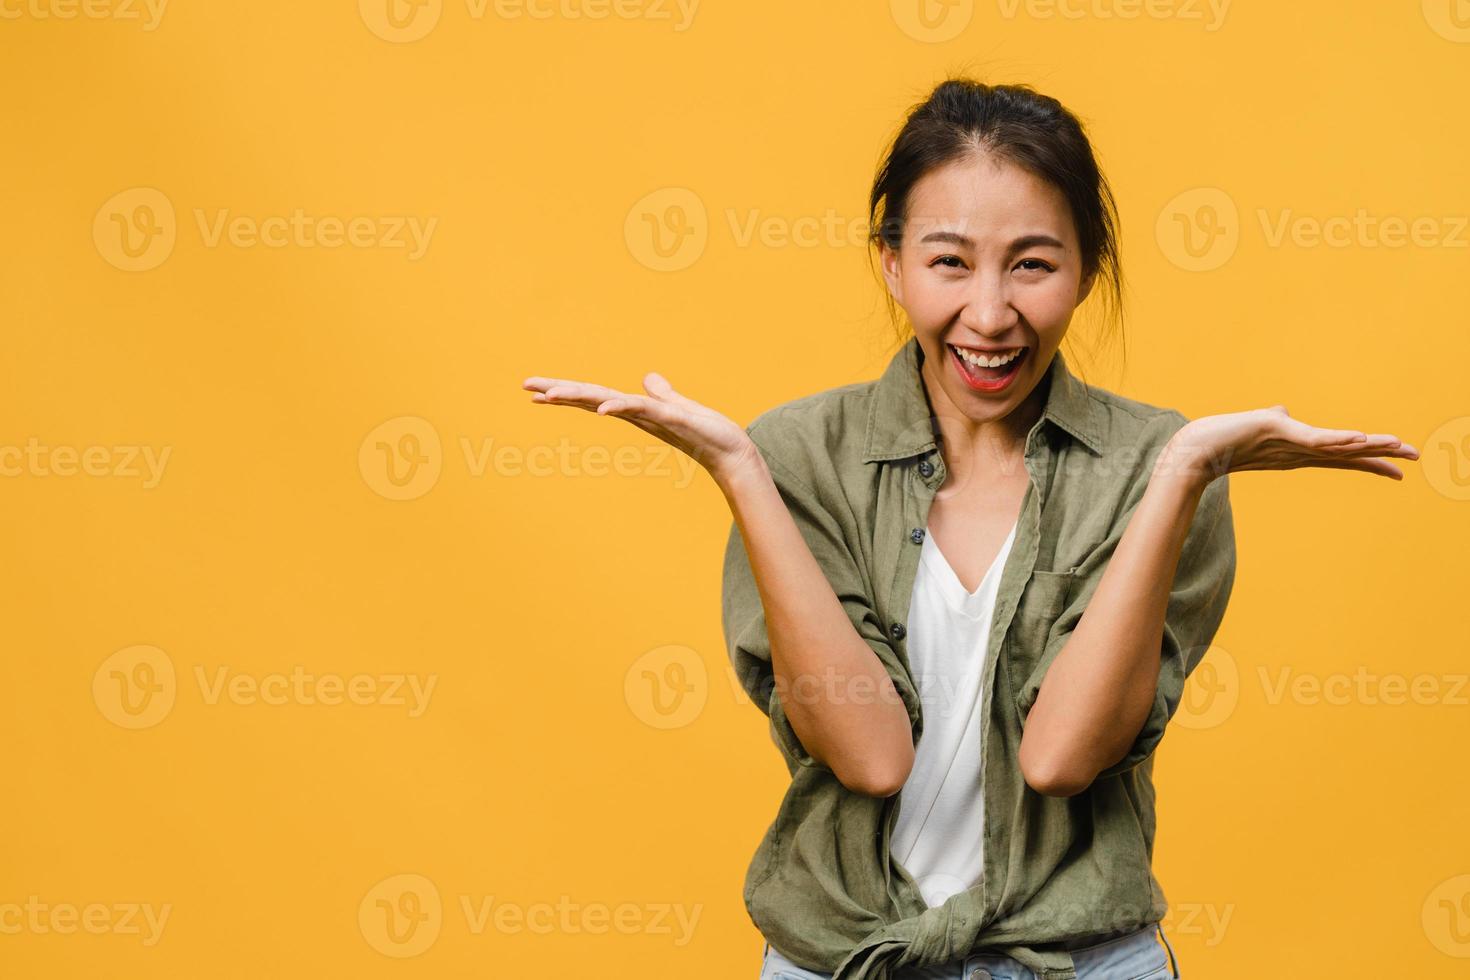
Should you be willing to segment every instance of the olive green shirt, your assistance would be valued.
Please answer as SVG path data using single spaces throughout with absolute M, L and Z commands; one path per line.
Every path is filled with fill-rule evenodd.
M 1069 980 L 1077 975 L 1068 949 L 1146 927 L 1164 917 L 1169 905 L 1151 867 L 1155 827 L 1152 755 L 1181 699 L 1185 679 L 1203 657 L 1224 616 L 1237 564 L 1226 474 L 1207 484 L 1188 532 L 1167 605 L 1155 702 L 1129 753 L 1075 797 L 1050 797 L 1028 787 L 1017 760 L 1022 731 L 1047 669 L 1075 629 L 1147 485 L 1156 453 L 1187 420 L 1180 412 L 1128 399 L 1076 379 L 1058 351 L 1044 376 L 1045 408 L 1026 438 L 1023 461 L 1029 475 L 1013 546 L 1003 568 L 982 670 L 984 870 L 980 884 L 928 909 L 915 881 L 890 853 L 890 840 L 903 793 L 882 799 L 853 792 L 806 752 L 783 710 L 773 676 L 764 612 L 739 527 L 732 522 L 724 556 L 722 618 L 726 647 L 740 682 L 764 713 L 793 780 L 745 875 L 743 896 L 750 918 L 766 939 L 792 961 L 842 980 L 887 980 L 896 966 L 949 964 L 981 950 L 1014 957 L 1044 980 Z M 910 337 L 875 381 L 854 383 L 787 402 L 761 414 L 748 427 L 791 514 L 854 626 L 881 661 L 906 706 L 917 745 L 924 716 L 906 655 L 905 625 L 930 504 L 947 474 L 921 375 L 922 348 Z

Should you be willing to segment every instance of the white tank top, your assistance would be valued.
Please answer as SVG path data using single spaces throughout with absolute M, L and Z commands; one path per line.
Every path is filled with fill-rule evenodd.
M 913 876 L 930 908 L 979 883 L 983 874 L 983 801 L 980 790 L 981 733 L 981 674 L 1001 573 L 1017 532 L 1014 525 L 974 594 L 967 591 L 926 528 L 908 616 L 907 650 L 924 717 L 924 732 L 917 745 L 913 767 L 899 794 L 899 810 L 891 842 L 892 856 Z

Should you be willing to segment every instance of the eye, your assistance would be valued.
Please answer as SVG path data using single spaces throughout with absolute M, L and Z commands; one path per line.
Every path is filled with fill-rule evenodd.
M 939 256 L 930 263 L 931 267 L 942 264 L 949 268 L 963 268 L 963 261 L 957 256 L 951 254 Z M 950 264 L 951 261 L 958 264 Z
M 1042 260 L 1034 258 L 1022 259 L 1019 266 L 1026 266 L 1029 262 L 1031 265 L 1027 271 L 1044 271 L 1051 272 L 1055 271 L 1055 267 L 1048 263 Z

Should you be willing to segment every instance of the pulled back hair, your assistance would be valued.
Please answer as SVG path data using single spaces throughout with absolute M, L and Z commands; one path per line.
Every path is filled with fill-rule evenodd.
M 1058 101 L 1025 85 L 988 85 L 963 77 L 954 77 L 940 83 L 923 102 L 913 107 L 881 162 L 870 192 L 869 245 L 901 248 L 910 194 L 916 183 L 929 172 L 970 155 L 987 152 L 1023 168 L 1056 187 L 1069 204 L 1079 242 L 1084 276 L 1097 275 L 1092 294 L 1100 294 L 1109 318 L 1121 326 L 1123 282 L 1117 246 L 1118 215 L 1110 187 L 1099 168 L 1081 122 Z M 898 325 L 896 305 L 885 289 L 890 314 L 902 340 L 908 336 Z

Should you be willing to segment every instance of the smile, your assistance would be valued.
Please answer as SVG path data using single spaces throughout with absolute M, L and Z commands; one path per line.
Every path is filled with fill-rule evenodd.
M 981 352 L 946 344 L 957 372 L 964 383 L 973 390 L 993 393 L 1006 389 L 1017 375 L 1029 352 L 1029 347 L 1020 347 L 998 352 Z

